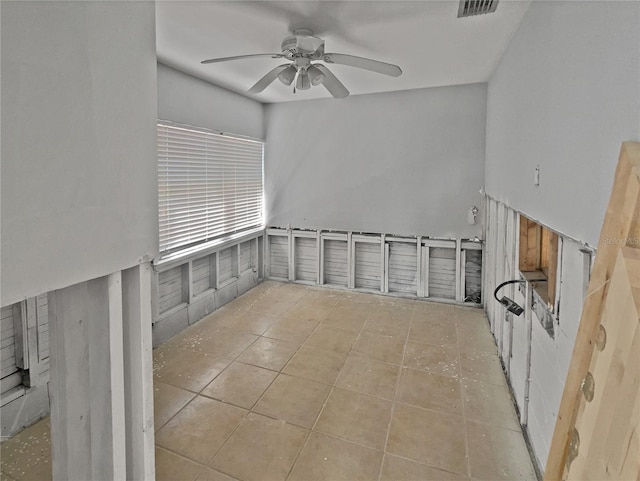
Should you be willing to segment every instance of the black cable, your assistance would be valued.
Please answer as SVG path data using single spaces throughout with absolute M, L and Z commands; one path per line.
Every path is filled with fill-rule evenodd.
M 495 290 L 494 291 L 494 297 L 497 301 L 501 303 L 501 301 L 497 296 L 497 292 L 503 287 L 510 284 L 528 282 L 542 282 L 542 281 L 546 282 L 548 280 L 546 279 L 535 279 L 531 280 L 525 279 L 516 279 L 512 280 L 506 281 L 497 286 Z

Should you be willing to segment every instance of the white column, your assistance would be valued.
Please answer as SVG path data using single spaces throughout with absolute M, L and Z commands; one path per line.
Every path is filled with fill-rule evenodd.
M 49 297 L 49 312 L 51 343 L 51 428 L 53 480 L 155 480 L 154 455 L 153 398 L 151 324 L 151 269 L 148 262 L 139 266 L 53 292 Z
M 122 457 L 124 450 L 124 439 L 120 438 L 125 427 L 122 358 L 122 320 L 120 272 L 56 291 L 50 295 L 49 314 L 51 337 L 51 429 L 53 472 L 54 480 L 84 479 L 101 480 L 120 479 L 125 475 Z
M 152 308 L 151 293 L 152 271 L 150 263 L 145 263 L 122 272 L 123 290 L 124 363 L 125 377 L 125 406 L 127 427 L 126 480 L 155 480 L 154 435 L 153 402 L 152 335 Z

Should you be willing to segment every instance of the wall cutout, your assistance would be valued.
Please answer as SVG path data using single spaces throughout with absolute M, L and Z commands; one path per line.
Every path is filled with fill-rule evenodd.
M 519 268 L 526 278 L 534 279 L 546 278 L 547 282 L 537 282 L 533 283 L 534 290 L 552 312 L 556 312 L 556 284 L 558 265 L 558 235 L 554 232 L 520 214 L 520 221 Z

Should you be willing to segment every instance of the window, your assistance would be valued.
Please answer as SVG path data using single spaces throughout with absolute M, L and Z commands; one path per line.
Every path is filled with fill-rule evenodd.
M 519 270 L 529 279 L 546 279 L 546 281 L 533 283 L 533 287 L 543 300 L 553 309 L 555 305 L 556 285 L 558 262 L 558 235 L 552 231 L 521 215 L 520 216 Z
M 263 141 L 245 138 L 167 122 L 161 120 L 158 125 L 159 236 L 161 252 L 172 251 L 263 225 Z

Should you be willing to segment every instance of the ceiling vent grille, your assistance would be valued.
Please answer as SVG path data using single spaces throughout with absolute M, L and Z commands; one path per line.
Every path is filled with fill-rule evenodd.
M 473 16 L 490 13 L 494 12 L 497 8 L 498 0 L 460 0 L 458 15 L 458 18 Z

